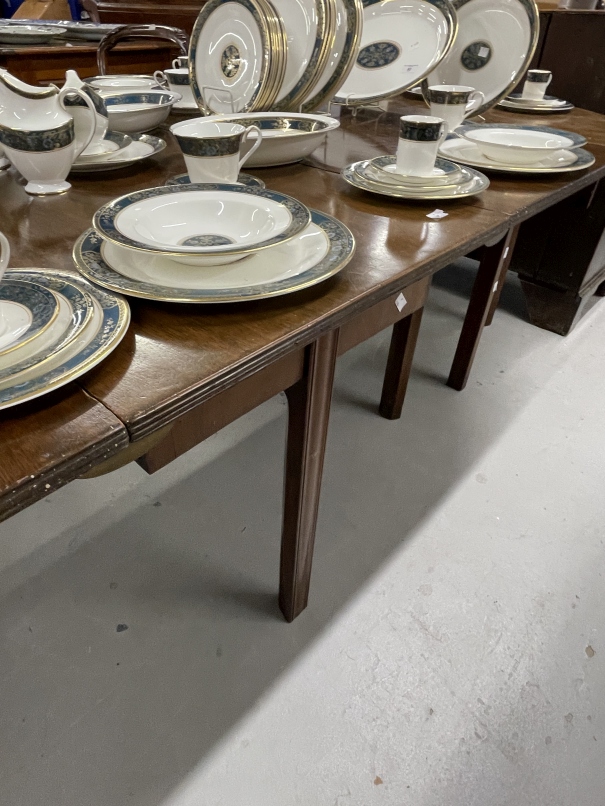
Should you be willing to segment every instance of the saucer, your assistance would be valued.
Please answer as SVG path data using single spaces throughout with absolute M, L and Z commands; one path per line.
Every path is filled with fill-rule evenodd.
M 73 258 L 79 271 L 95 283 L 106 288 L 140 298 L 177 303 L 218 303 L 252 301 L 292 293 L 324 281 L 344 268 L 353 256 L 355 249 L 354 237 L 347 227 L 332 217 L 317 211 L 311 211 L 311 223 L 296 237 L 261 253 L 253 253 L 240 262 L 224 267 L 215 266 L 193 271 L 161 255 L 139 254 L 107 242 L 93 230 L 86 231 L 75 244 Z
M 265 189 L 265 183 L 261 180 L 245 173 L 240 173 L 239 175 L 237 184 L 239 184 L 250 187 L 256 187 L 261 189 Z M 192 184 L 187 173 L 175 176 L 165 182 L 165 186 L 178 185 L 185 185 Z
M 547 96 L 541 101 L 526 100 L 521 98 L 521 93 L 514 93 L 499 102 L 498 106 L 502 108 L 524 113 L 530 113 L 547 114 L 568 112 L 576 108 L 572 103 L 552 96 Z
M 87 149 L 77 157 L 74 163 L 75 167 L 81 164 L 97 163 L 110 157 L 115 157 L 131 145 L 133 141 L 129 135 L 118 132 L 111 131 L 106 133 L 105 138 L 94 146 L 92 152 L 86 153 Z
M 508 165 L 488 160 L 473 143 L 454 137 L 446 139 L 440 146 L 439 153 L 442 157 L 453 160 L 485 170 L 516 173 L 558 173 L 583 170 L 594 164 L 595 158 L 591 153 L 580 147 L 572 151 L 562 150 L 531 165 Z
M 98 157 L 82 161 L 77 161 L 72 165 L 71 173 L 83 173 L 109 171 L 129 167 L 161 152 L 166 146 L 165 140 L 151 135 L 143 134 L 131 136 L 132 142 L 124 148 L 105 157 Z M 122 133 L 111 132 L 110 135 L 118 135 Z
M 422 201 L 442 201 L 473 196 L 486 190 L 489 186 L 489 179 L 479 172 L 471 169 L 462 169 L 468 179 L 462 184 L 453 187 L 419 188 L 407 188 L 373 181 L 367 178 L 366 172 L 369 161 L 361 161 L 348 166 L 341 171 L 341 176 L 349 184 L 359 189 L 393 198 Z
M 461 183 L 462 170 L 459 165 L 448 160 L 438 159 L 431 174 L 424 176 L 417 176 L 405 175 L 397 172 L 397 158 L 393 155 L 387 155 L 369 160 L 368 173 L 371 178 L 377 181 L 404 187 L 422 187 L 427 188 L 449 186 L 453 186 Z

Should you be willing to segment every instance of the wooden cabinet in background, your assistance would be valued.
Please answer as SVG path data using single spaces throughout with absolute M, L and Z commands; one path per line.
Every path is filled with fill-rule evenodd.
M 97 4 L 100 20 L 107 23 L 136 24 L 162 24 L 180 28 L 190 34 L 195 21 L 206 0 L 139 0 L 135 2 L 130 2 L 99 0 Z

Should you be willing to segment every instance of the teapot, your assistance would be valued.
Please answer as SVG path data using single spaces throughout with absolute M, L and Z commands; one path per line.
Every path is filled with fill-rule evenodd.
M 74 161 L 89 144 L 94 135 L 97 123 L 95 107 L 91 99 L 81 89 L 68 87 L 60 90 L 55 86 L 39 87 L 29 85 L 14 77 L 4 69 L 0 67 L 0 143 L 10 161 L 28 181 L 25 190 L 32 195 L 45 195 L 65 192 L 71 185 L 65 181 Z M 77 121 L 66 109 L 66 98 L 76 95 L 83 100 L 88 109 L 85 115 L 79 115 Z

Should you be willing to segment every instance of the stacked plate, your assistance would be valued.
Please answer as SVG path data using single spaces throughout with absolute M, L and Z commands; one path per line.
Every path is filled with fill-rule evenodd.
M 575 108 L 573 104 L 567 101 L 559 99 L 553 96 L 546 96 L 541 100 L 524 99 L 521 93 L 513 93 L 501 101 L 498 105 L 501 107 L 512 111 L 533 114 L 547 114 L 569 112 Z
M 40 396 L 68 383 L 81 375 L 103 360 L 120 342 L 127 330 L 130 319 L 130 310 L 125 300 L 92 285 L 82 278 L 69 272 L 41 269 L 19 269 L 6 272 L 0 287 L 0 410 Z
M 267 110 L 312 113 L 334 98 L 338 103 L 357 104 L 368 103 L 397 94 L 418 82 L 435 69 L 451 48 L 457 30 L 456 15 L 450 0 L 209 0 L 201 10 L 192 33 L 189 58 L 191 84 L 197 103 L 205 114 L 249 113 Z
M 595 157 L 583 148 L 587 141 L 585 137 L 576 133 L 547 127 L 498 124 L 466 124 L 457 129 L 456 135 L 451 136 L 440 146 L 439 153 L 442 157 L 487 170 L 514 173 L 559 173 L 586 169 L 595 163 Z
M 396 157 L 389 155 L 351 164 L 342 171 L 343 178 L 351 185 L 357 188 L 393 198 L 426 201 L 431 200 L 438 201 L 468 197 L 483 192 L 489 185 L 489 180 L 482 173 L 447 160 L 438 159 L 432 173 L 427 176 L 415 176 L 405 175 L 397 172 Z
M 258 299 L 290 293 L 323 281 L 343 268 L 354 254 L 354 239 L 349 230 L 334 218 L 309 209 L 291 197 L 254 186 L 211 184 L 178 184 L 136 192 L 119 198 L 99 209 L 93 218 L 93 228 L 84 233 L 75 245 L 74 260 L 80 272 L 94 282 L 106 288 L 133 296 L 162 301 L 196 303 L 228 302 Z
M 79 157 L 74 163 L 71 170 L 72 173 L 85 173 L 110 171 L 131 166 L 157 154 L 166 148 L 166 144 L 163 139 L 147 134 L 135 135 L 131 136 L 117 132 L 108 132 L 105 138 L 109 143 L 114 143 L 116 147 L 102 154 L 96 154 L 89 157 Z

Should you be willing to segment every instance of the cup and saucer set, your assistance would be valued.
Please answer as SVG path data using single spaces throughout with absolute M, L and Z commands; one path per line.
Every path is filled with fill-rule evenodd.
M 483 93 L 471 87 L 460 85 L 436 85 L 428 88 L 427 97 L 430 107 L 431 115 L 407 115 L 400 118 L 397 154 L 357 162 L 346 167 L 341 173 L 345 181 L 357 188 L 393 198 L 423 201 L 440 201 L 470 197 L 482 192 L 489 186 L 489 179 L 479 171 L 451 160 L 438 157 L 439 148 L 449 133 L 461 126 L 467 116 L 472 115 L 484 100 Z
M 521 92 L 513 93 L 502 100 L 497 106 L 512 111 L 533 114 L 548 114 L 569 112 L 575 108 L 572 103 L 546 94 L 547 89 L 552 80 L 552 72 L 548 70 L 533 69 L 528 71 L 526 80 Z
M 266 189 L 262 181 L 239 172 L 242 166 L 260 147 L 263 133 L 258 127 L 201 118 L 174 124 L 171 129 L 183 153 L 188 173 L 169 181 L 165 186 L 138 191 L 119 198 L 101 207 L 93 217 L 92 225 L 75 244 L 73 258 L 80 273 L 101 287 L 136 297 L 172 303 L 218 303 L 255 300 L 291 293 L 322 282 L 337 273 L 351 260 L 356 245 L 352 234 L 343 224 L 326 214 L 310 209 L 292 197 Z

